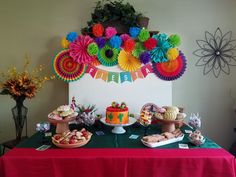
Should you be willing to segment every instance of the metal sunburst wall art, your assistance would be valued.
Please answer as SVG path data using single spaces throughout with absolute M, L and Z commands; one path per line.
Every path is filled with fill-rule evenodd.
M 234 55 L 235 49 L 236 51 L 235 39 L 232 39 L 232 31 L 226 32 L 228 33 L 222 34 L 221 28 L 217 28 L 214 34 L 209 33 L 211 32 L 206 31 L 205 34 L 205 39 L 203 40 L 196 40 L 197 44 L 200 48 L 193 52 L 194 55 L 200 57 L 196 63 L 196 66 L 204 66 L 203 74 L 206 75 L 212 72 L 216 78 L 218 78 L 221 72 L 222 72 L 228 75 L 230 74 L 230 66 L 236 66 L 236 56 Z

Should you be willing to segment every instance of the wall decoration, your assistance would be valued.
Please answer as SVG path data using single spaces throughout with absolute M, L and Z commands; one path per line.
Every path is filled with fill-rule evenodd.
M 56 75 L 61 79 L 66 82 L 74 81 L 80 79 L 84 74 L 86 70 L 87 66 L 88 65 L 83 64 L 80 64 L 74 61 L 69 55 L 69 50 L 63 50 L 57 54 L 53 62 L 53 68 Z
M 153 63 L 153 70 L 156 75 L 161 79 L 166 80 L 175 80 L 182 76 L 182 75 L 185 71 L 186 67 L 186 61 L 185 57 L 181 51 L 179 51 L 179 56 L 174 60 L 169 60 L 168 62 L 160 63 Z
M 135 71 L 139 68 L 141 67 L 141 62 L 130 53 L 123 50 L 119 53 L 119 56 L 118 61 L 120 68 L 121 68 L 125 71 L 131 71 L 129 72 Z
M 78 80 L 86 73 L 90 74 L 94 79 L 101 79 L 107 82 L 124 83 L 125 81 L 132 82 L 139 78 L 146 78 L 149 74 L 154 72 L 158 77 L 158 78 L 169 81 L 179 78 L 184 72 L 186 68 L 186 60 L 184 56 L 177 47 L 180 43 L 180 38 L 177 34 L 168 36 L 168 35 L 164 33 L 154 35 L 145 28 L 133 27 L 129 28 L 129 34 L 120 34 L 119 36 L 115 27 L 109 27 L 105 28 L 102 24 L 95 24 L 92 27 L 92 34 L 88 35 L 79 35 L 75 32 L 71 32 L 62 38 L 61 44 L 63 49 L 55 57 L 53 65 L 53 69 L 58 77 L 67 82 Z M 100 64 L 106 67 L 113 67 L 115 66 L 122 71 L 120 72 L 107 71 L 98 67 Z
M 109 82 L 122 83 L 126 81 L 128 82 L 132 82 L 139 78 L 142 79 L 146 77 L 147 77 L 148 74 L 153 73 L 152 65 L 149 63 L 148 63 L 137 70 L 133 72 L 113 72 L 100 69 L 92 65 L 88 65 L 87 70 L 86 68 L 86 73 L 90 74 L 91 77 L 97 79 L 101 79 L 105 81 L 105 82 Z
M 222 32 L 220 28 L 217 28 L 213 34 L 207 31 L 205 33 L 205 39 L 201 40 L 196 40 L 197 44 L 199 47 L 199 49 L 195 50 L 193 53 L 195 56 L 200 57 L 196 63 L 196 66 L 199 66 L 204 67 L 203 72 L 204 75 L 208 75 L 211 71 L 217 79 L 218 78 L 221 72 L 222 72 L 228 75 L 230 74 L 230 66 L 236 66 L 236 57 L 234 53 L 236 49 L 235 39 L 232 39 L 232 32 L 230 31 L 224 34 Z

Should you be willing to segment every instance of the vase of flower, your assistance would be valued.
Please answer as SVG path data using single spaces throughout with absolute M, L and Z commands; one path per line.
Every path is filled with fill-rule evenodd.
M 25 65 L 24 63 L 23 71 L 18 71 L 15 67 L 9 68 L 7 72 L 6 73 L 2 72 L 0 72 L 0 95 L 9 95 L 15 100 L 16 104 L 11 110 L 13 115 L 13 119 L 15 124 L 16 138 L 16 142 L 14 142 L 14 146 L 15 145 L 20 142 L 25 123 L 26 123 L 28 109 L 24 106 L 24 101 L 26 98 L 30 99 L 36 96 L 36 94 L 42 87 L 45 82 L 55 78 L 56 77 L 52 76 L 48 77 L 41 73 L 43 71 L 43 67 L 44 66 L 40 65 L 36 67 L 30 72 L 28 68 L 29 64 L 29 60 L 28 56 L 26 56 Z M 26 135 L 27 133 L 27 126 L 26 128 Z
M 24 106 L 24 103 L 23 105 L 25 98 L 25 96 L 18 96 L 20 97 L 15 97 L 14 99 L 16 103 L 16 104 L 11 110 L 13 115 L 13 119 L 15 124 L 16 137 L 17 138 L 15 139 L 20 141 L 22 136 L 22 132 L 24 128 L 24 125 L 26 121 L 27 117 L 28 108 Z

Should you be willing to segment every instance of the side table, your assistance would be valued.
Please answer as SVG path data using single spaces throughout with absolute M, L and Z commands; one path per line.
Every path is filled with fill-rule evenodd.
M 19 144 L 19 143 L 28 138 L 27 136 L 24 136 L 20 139 L 22 140 L 17 140 L 15 139 L 7 141 L 2 143 L 3 148 L 2 153 L 4 154 L 5 153 L 5 149 L 8 148 L 8 149 L 12 149 Z

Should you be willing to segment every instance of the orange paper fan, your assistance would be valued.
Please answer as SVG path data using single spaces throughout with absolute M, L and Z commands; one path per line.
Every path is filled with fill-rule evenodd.
M 121 69 L 127 71 L 131 72 L 135 71 L 141 67 L 141 63 L 138 58 L 135 58 L 132 54 L 127 52 L 124 50 L 122 50 L 119 54 L 118 59 L 118 63 Z
M 91 61 L 91 64 L 94 66 L 99 66 L 101 64 L 98 60 L 97 57 L 95 58 Z

